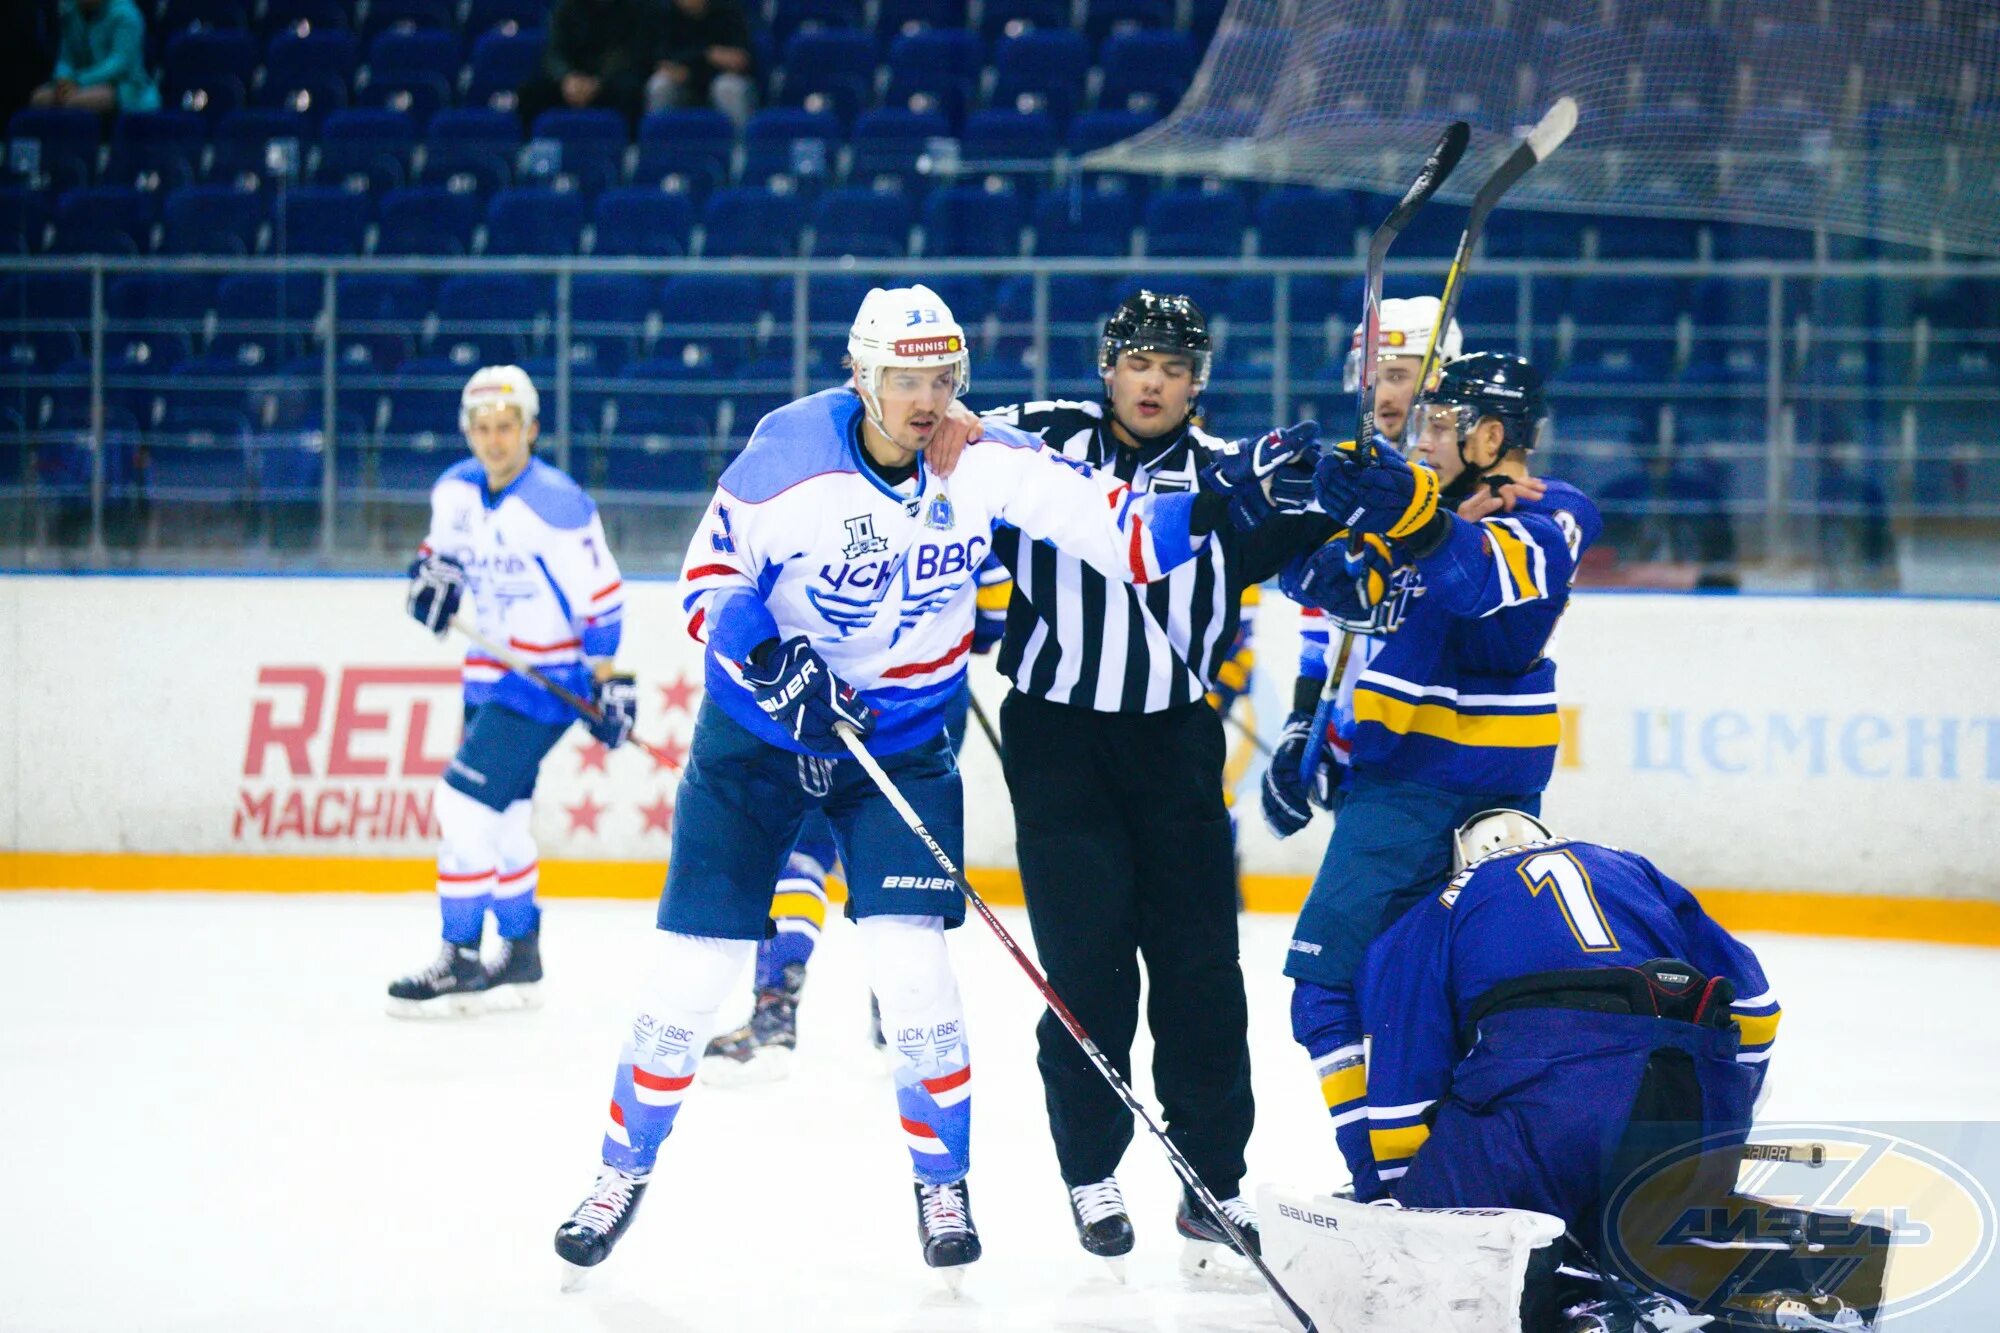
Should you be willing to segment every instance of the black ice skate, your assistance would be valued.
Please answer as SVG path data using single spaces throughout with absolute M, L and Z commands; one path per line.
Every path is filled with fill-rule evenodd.
M 981 1258 L 982 1248 L 970 1210 L 968 1185 L 962 1180 L 944 1185 L 927 1185 L 919 1182 L 914 1186 L 918 1212 L 919 1234 L 924 1260 L 931 1268 L 940 1270 L 948 1287 L 956 1291 L 963 1274 L 957 1270 Z
M 1088 1253 L 1104 1259 L 1120 1281 L 1124 1281 L 1123 1258 L 1133 1250 L 1134 1234 L 1121 1190 L 1115 1177 L 1107 1177 L 1101 1181 L 1069 1189 L 1069 1198 L 1079 1242 Z
M 392 1016 L 425 1018 L 467 1016 L 481 1011 L 488 978 L 481 961 L 478 945 L 458 945 L 445 940 L 436 959 L 424 970 L 394 981 L 388 987 L 388 1011 Z
M 1692 1314 L 1680 1303 L 1666 1296 L 1629 1290 L 1616 1299 L 1600 1298 L 1569 1307 L 1564 1313 L 1563 1333 L 1696 1333 L 1712 1324 L 1713 1316 Z M 1840 1328 L 1840 1325 L 1774 1324 L 1770 1328 Z M 1865 1326 L 1858 1323 L 1850 1326 L 1859 1329 Z
M 1258 1281 L 1257 1273 L 1240 1254 L 1228 1234 L 1203 1205 L 1184 1194 L 1176 1215 L 1176 1228 L 1185 1241 L 1181 1262 L 1182 1273 L 1187 1277 L 1233 1284 Z M 1261 1234 L 1255 1207 L 1240 1195 L 1217 1201 L 1253 1253 L 1261 1256 Z
M 647 1181 L 607 1165 L 601 1167 L 592 1192 L 555 1232 L 554 1250 L 567 1266 L 562 1285 L 564 1291 L 575 1291 L 582 1286 L 588 1269 L 602 1263 L 629 1226 L 647 1187 Z
M 489 1008 L 532 1008 L 540 1003 L 539 992 L 543 974 L 539 945 L 539 925 L 521 936 L 511 939 L 502 937 L 499 953 L 493 964 L 486 969 L 486 1003 Z
M 753 1012 L 745 1026 L 713 1038 L 705 1049 L 702 1073 L 704 1080 L 720 1086 L 738 1086 L 779 1080 L 788 1076 L 796 1045 L 796 1010 L 806 971 L 804 964 L 794 963 L 783 968 L 779 987 L 757 987 Z

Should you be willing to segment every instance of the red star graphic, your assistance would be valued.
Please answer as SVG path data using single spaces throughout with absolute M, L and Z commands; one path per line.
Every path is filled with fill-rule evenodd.
M 672 684 L 658 687 L 662 696 L 664 706 L 669 712 L 678 711 L 692 715 L 694 701 L 701 693 L 701 686 L 683 676 L 678 675 Z
M 569 832 L 573 834 L 586 831 L 594 835 L 598 833 L 597 820 L 609 807 L 596 803 L 587 792 L 578 805 L 563 807 L 570 821 Z
M 593 770 L 608 776 L 607 764 L 609 751 L 602 743 L 593 739 L 583 741 L 578 748 L 579 762 L 579 775 Z
M 664 771 L 679 773 L 684 767 L 688 752 L 688 746 L 675 739 L 671 737 L 651 747 L 648 752 L 652 761 L 654 774 Z
M 674 809 L 667 796 L 663 794 L 652 803 L 640 805 L 639 810 L 643 820 L 642 835 L 657 830 L 665 834 L 670 834 Z

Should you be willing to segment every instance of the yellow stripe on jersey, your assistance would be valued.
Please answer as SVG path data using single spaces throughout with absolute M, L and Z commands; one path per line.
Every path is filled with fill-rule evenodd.
M 1366 688 L 1357 688 L 1353 697 L 1357 722 L 1373 722 L 1399 735 L 1422 734 L 1459 745 L 1508 748 L 1543 748 L 1558 745 L 1561 734 L 1560 716 L 1553 711 L 1531 714 L 1484 715 L 1460 714 L 1445 703 L 1416 704 Z
M 1748 1047 L 1764 1046 L 1774 1041 L 1782 1013 L 1781 1009 L 1766 1015 L 1753 1015 L 1735 1014 L 1734 1018 L 1739 1030 L 1741 1045 Z
M 1516 599 L 1524 601 L 1539 598 L 1543 592 L 1532 572 L 1532 564 L 1527 545 L 1517 534 L 1498 523 L 1487 523 L 1482 525 L 1484 533 L 1499 551 L 1512 577 L 1516 592 Z
M 1321 1078 L 1320 1085 L 1325 1104 L 1331 1109 L 1364 1099 L 1366 1089 L 1366 1071 L 1364 1065 L 1357 1063 L 1349 1067 L 1338 1069 Z
M 1246 688 L 1250 674 L 1255 665 L 1255 650 L 1246 646 L 1239 653 L 1223 662 L 1217 671 L 1217 683 L 1239 693 Z
M 1008 609 L 1013 590 L 1013 581 L 1008 579 L 978 587 L 976 591 L 976 605 L 979 610 L 990 613 L 1005 613 Z
M 1378 1164 L 1403 1160 L 1414 1156 L 1429 1137 L 1430 1127 L 1418 1124 L 1405 1127 L 1381 1130 L 1371 1128 L 1369 1136 L 1372 1155 Z
M 775 893 L 770 915 L 773 920 L 788 918 L 807 920 L 817 927 L 823 927 L 826 913 L 826 904 L 824 899 L 815 894 L 799 891 Z

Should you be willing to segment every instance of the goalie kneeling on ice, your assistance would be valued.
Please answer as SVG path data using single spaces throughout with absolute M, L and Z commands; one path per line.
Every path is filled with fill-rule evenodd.
M 1289 1293 L 1323 1330 L 1367 1329 L 1370 1333 L 1518 1333 L 1546 1326 L 1565 1224 L 1553 1215 L 1518 1209 L 1410 1209 L 1370 1204 L 1267 1185 L 1258 1192 L 1265 1261 Z M 1281 1303 L 1275 1303 L 1286 1328 L 1300 1328 Z

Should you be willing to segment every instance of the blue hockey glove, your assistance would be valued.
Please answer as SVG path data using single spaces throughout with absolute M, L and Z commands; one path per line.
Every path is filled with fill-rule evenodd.
M 1254 440 L 1238 440 L 1227 443 L 1201 475 L 1204 487 L 1229 497 L 1232 522 L 1241 530 L 1253 530 L 1273 513 L 1304 513 L 1314 502 L 1313 468 L 1320 454 L 1316 443 L 1319 432 L 1318 422 L 1309 420 L 1272 431 Z
M 1301 775 L 1308 746 L 1314 743 L 1314 715 L 1307 712 L 1293 712 L 1287 719 L 1264 776 L 1261 798 L 1264 820 L 1275 836 L 1285 838 L 1305 828 L 1312 818 L 1312 806 L 1306 783 Z
M 1439 509 L 1440 486 L 1436 472 L 1428 467 L 1414 467 L 1395 450 L 1373 444 L 1366 452 L 1366 463 L 1358 467 L 1342 454 L 1328 454 L 1318 462 L 1313 483 L 1320 506 L 1332 517 L 1359 533 L 1372 533 L 1407 542 L 1418 557 L 1433 551 L 1449 530 L 1450 516 Z
M 439 637 L 443 637 L 461 602 L 466 576 L 465 568 L 458 560 L 446 555 L 428 554 L 412 562 L 408 574 L 411 581 L 406 600 L 408 614 Z
M 1351 563 L 1348 534 L 1342 532 L 1306 556 L 1295 558 L 1281 571 L 1280 584 L 1286 595 L 1299 604 L 1323 610 L 1334 625 L 1347 633 L 1370 634 L 1377 632 L 1375 620 L 1379 596 L 1371 600 L 1366 591 L 1378 581 L 1378 571 L 1372 563 L 1364 565 L 1363 577 L 1357 578 Z M 1367 548 L 1363 560 L 1376 560 L 1376 552 Z M 1385 571 L 1379 575 L 1379 583 L 1386 591 L 1387 579 Z M 1380 557 L 1386 572 L 1386 545 Z
M 609 749 L 616 749 L 628 739 L 635 725 L 638 700 L 635 677 L 628 674 L 616 674 L 597 681 L 592 700 L 600 715 L 600 719 L 586 723 L 590 734 Z
M 837 677 L 802 635 L 765 650 L 762 660 L 743 664 L 742 673 L 759 707 L 794 740 L 813 753 L 845 754 L 845 746 L 834 730 L 837 725 L 849 725 L 863 738 L 872 730 L 875 716 L 852 687 Z

